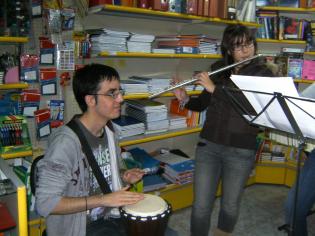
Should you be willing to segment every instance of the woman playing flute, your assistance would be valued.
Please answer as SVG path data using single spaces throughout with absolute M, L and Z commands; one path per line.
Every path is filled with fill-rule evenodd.
M 222 195 L 220 201 L 220 209 L 218 219 L 218 224 L 214 231 L 214 236 L 223 235 L 230 235 L 233 231 L 239 215 L 241 197 L 245 185 L 254 165 L 255 158 L 256 136 L 259 128 L 249 125 L 233 107 L 222 88 L 224 86 L 231 87 L 235 87 L 230 78 L 231 74 L 273 76 L 272 71 L 258 58 L 219 73 L 212 75 L 209 80 L 208 72 L 202 72 L 194 77 L 198 79 L 196 83 L 201 85 L 205 88 L 198 97 L 189 97 L 183 88 L 178 88 L 173 91 L 178 100 L 187 108 L 191 110 L 200 112 L 207 109 L 206 118 L 197 146 L 195 155 L 196 161 L 194 183 L 194 198 L 191 219 L 191 236 L 204 236 L 208 235 L 211 223 L 211 215 L 219 182 L 222 179 Z M 253 33 L 245 26 L 237 24 L 228 26 L 224 32 L 221 44 L 222 59 L 211 65 L 211 72 L 221 68 L 254 56 L 257 50 L 257 44 Z M 179 81 L 179 78 L 175 78 L 174 81 Z

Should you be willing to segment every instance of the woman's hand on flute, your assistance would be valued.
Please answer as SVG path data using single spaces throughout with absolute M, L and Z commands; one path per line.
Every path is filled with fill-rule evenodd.
M 198 74 L 193 77 L 199 80 L 196 81 L 196 84 L 198 84 L 204 87 L 209 93 L 213 93 L 215 89 L 215 85 L 211 79 L 209 77 L 208 72 L 202 72 Z
M 173 90 L 172 91 L 177 99 L 181 102 L 187 102 L 188 99 L 189 101 L 189 97 L 184 87 L 179 87 L 181 88 L 177 88 Z M 175 85 L 181 81 L 180 78 L 176 77 L 173 77 L 172 80 L 171 85 Z

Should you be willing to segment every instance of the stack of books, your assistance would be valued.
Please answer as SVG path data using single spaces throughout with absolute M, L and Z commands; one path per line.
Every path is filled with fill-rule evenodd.
M 220 54 L 220 42 L 219 44 L 218 40 L 214 39 L 204 36 L 200 38 L 199 45 L 199 50 L 200 54 Z
M 154 35 L 150 35 L 138 34 L 132 33 L 132 34 L 128 41 L 127 42 L 127 46 L 128 52 L 136 52 L 151 53 L 151 49 L 152 47 L 151 45 L 155 38 L 155 36 Z
M 146 169 L 144 168 L 155 169 L 160 166 L 160 161 L 154 158 L 148 153 L 143 149 L 139 148 L 133 148 L 129 150 L 128 151 L 132 156 L 134 160 L 141 164 L 141 168 Z M 164 187 L 168 184 L 167 183 L 160 175 L 152 173 L 151 175 L 145 175 L 143 178 L 143 190 L 144 192 L 153 191 Z
M 218 40 L 209 37 L 205 35 L 158 35 L 155 41 L 156 45 L 154 51 L 161 50 L 173 50 L 177 53 L 183 54 L 181 53 L 198 54 L 200 53 L 205 54 L 218 54 L 219 48 Z
M 121 52 L 127 52 L 127 47 L 126 45 L 127 39 L 130 35 L 130 33 L 129 32 L 121 31 L 114 31 L 106 29 L 101 30 L 103 31 L 93 32 L 90 37 L 90 41 L 92 45 L 91 48 L 91 54 L 93 55 L 97 55 L 102 52 L 114 53 Z
M 126 80 L 122 80 L 120 81 L 121 87 L 124 90 L 125 94 L 135 94 L 144 93 L 148 93 L 148 85 L 146 83 L 139 81 Z
M 122 115 L 120 117 L 112 120 L 114 128 L 118 131 L 118 135 L 120 139 L 136 135 L 143 134 L 145 130 L 145 128 L 144 123 L 130 116 Z
M 167 183 L 160 175 L 155 174 L 153 175 L 147 175 L 143 177 L 143 192 L 148 192 L 160 189 L 166 187 Z
M 170 86 L 171 80 L 169 77 L 170 76 L 161 77 L 153 76 L 149 77 L 139 76 L 132 76 L 128 79 L 135 81 L 140 81 L 145 83 L 148 85 L 148 89 L 149 93 L 154 93 L 160 91 L 165 88 L 169 86 Z
M 153 48 L 152 51 L 152 53 L 160 53 L 171 54 L 175 54 L 175 49 L 171 48 Z
M 168 114 L 169 122 L 169 130 L 184 128 L 187 128 L 186 118 L 187 117 L 178 115 L 170 113 Z
M 164 164 L 164 172 L 162 175 L 163 177 L 172 183 L 179 184 L 185 184 L 193 182 L 194 171 L 195 165 L 195 161 L 179 150 L 169 150 L 171 151 L 155 156 L 154 157 L 154 158 Z
M 141 99 L 139 100 L 130 100 L 126 101 L 126 112 L 128 115 L 133 117 L 145 123 L 146 128 L 145 133 L 147 134 L 159 132 L 164 132 L 168 130 L 169 126 L 169 122 L 167 114 L 167 109 L 166 105 L 160 102 L 155 101 L 147 99 Z

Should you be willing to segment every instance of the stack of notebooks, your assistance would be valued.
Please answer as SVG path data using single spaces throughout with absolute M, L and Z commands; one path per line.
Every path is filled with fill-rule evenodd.
M 170 113 L 168 114 L 169 120 L 169 130 L 184 128 L 187 128 L 186 117 L 187 116 L 182 116 Z
M 220 42 L 219 44 L 218 40 L 210 38 L 204 36 L 204 37 L 201 38 L 199 42 L 199 52 L 202 54 L 220 54 Z
M 128 41 L 127 42 L 127 46 L 128 52 L 136 52 L 151 53 L 151 49 L 152 47 L 151 45 L 155 38 L 155 36 L 154 35 L 150 35 L 138 34 L 132 33 L 132 34 Z
M 141 168 L 155 168 L 160 166 L 160 161 L 159 161 L 154 158 L 148 153 L 143 149 L 139 148 L 133 148 L 127 151 L 132 154 L 132 156 L 134 160 L 141 164 Z M 149 175 L 145 175 L 143 178 L 143 191 L 146 192 L 152 191 L 165 187 L 167 183 L 160 175 L 156 174 L 153 174 Z
M 135 81 L 140 81 L 145 83 L 148 85 L 148 89 L 149 93 L 154 93 L 160 91 L 165 88 L 169 86 L 170 86 L 171 80 L 169 77 L 170 76 L 161 77 L 163 76 L 156 77 L 158 76 L 152 76 L 148 77 L 142 76 L 132 76 L 128 79 Z
M 121 31 L 114 31 L 106 29 L 101 30 L 103 31 L 96 31 L 91 33 L 90 40 L 92 45 L 91 48 L 91 54 L 93 55 L 97 55 L 102 52 L 114 53 L 121 52 L 127 52 L 127 48 L 126 43 L 128 38 L 130 34 L 129 32 Z
M 193 182 L 194 170 L 195 166 L 195 162 L 194 160 L 189 158 L 186 154 L 179 150 L 170 150 L 169 152 L 154 156 L 155 159 L 163 163 L 164 163 L 164 172 L 162 175 L 163 177 L 172 183 L 179 184 L 181 185 Z
M 130 116 L 122 115 L 120 117 L 113 120 L 112 120 L 114 128 L 118 131 L 118 135 L 120 139 L 136 135 L 142 134 L 145 132 L 145 128 L 144 123 Z
M 122 80 L 120 81 L 121 87 L 124 90 L 125 94 L 135 94 L 148 93 L 148 85 L 146 83 L 139 81 L 126 80 Z
M 169 127 L 169 122 L 167 113 L 167 109 L 166 105 L 160 102 L 155 101 L 147 99 L 140 99 L 138 100 L 130 100 L 126 101 L 126 113 L 130 116 L 135 118 L 145 123 L 146 128 L 145 133 L 147 134 L 167 131 Z

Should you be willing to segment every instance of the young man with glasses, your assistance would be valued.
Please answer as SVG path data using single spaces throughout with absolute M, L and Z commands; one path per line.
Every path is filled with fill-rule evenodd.
M 261 61 L 256 59 L 228 70 L 215 74 L 209 79 L 208 72 L 203 72 L 195 76 L 198 79 L 197 84 L 203 85 L 204 89 L 199 96 L 190 98 L 187 94 L 185 90 L 181 88 L 174 91 L 175 95 L 188 109 L 200 112 L 207 109 L 206 119 L 200 135 L 200 139 L 197 145 L 195 156 L 194 197 L 191 219 L 191 236 L 208 236 L 211 223 L 211 216 L 214 205 L 217 190 L 220 180 L 222 180 L 222 192 L 218 223 L 217 227 L 214 231 L 215 236 L 223 236 L 230 235 L 233 231 L 239 215 L 241 197 L 243 192 L 244 187 L 254 165 L 255 158 L 256 138 L 258 128 L 249 125 L 233 107 L 230 100 L 223 90 L 223 86 L 232 87 L 236 87 L 230 79 L 231 74 L 273 76 L 272 71 Z M 215 71 L 219 69 L 232 64 L 252 57 L 256 54 L 257 44 L 254 35 L 246 26 L 240 25 L 230 25 L 225 29 L 221 45 L 222 60 L 214 63 L 211 67 L 211 71 Z M 251 111 L 251 107 L 241 93 L 239 96 L 244 105 Z M 175 77 L 175 81 L 180 80 Z
M 37 164 L 38 174 L 38 182 L 36 190 L 36 208 L 39 214 L 45 217 L 48 235 L 82 236 L 87 235 L 104 235 L 121 236 L 126 234 L 120 222 L 117 207 L 133 204 L 143 199 L 143 194 L 128 191 L 128 184 L 133 184 L 140 180 L 144 173 L 139 169 L 133 169 L 120 173 L 120 153 L 116 137 L 111 124 L 111 120 L 120 116 L 123 99 L 118 71 L 108 66 L 97 64 L 91 64 L 75 72 L 72 85 L 75 98 L 83 113 L 73 118 L 84 135 L 93 153 L 97 163 L 112 192 L 106 194 L 102 194 L 100 187 L 88 163 L 86 155 L 82 151 L 82 147 L 78 136 L 67 126 L 63 126 L 51 134 L 48 148 L 43 159 Z

